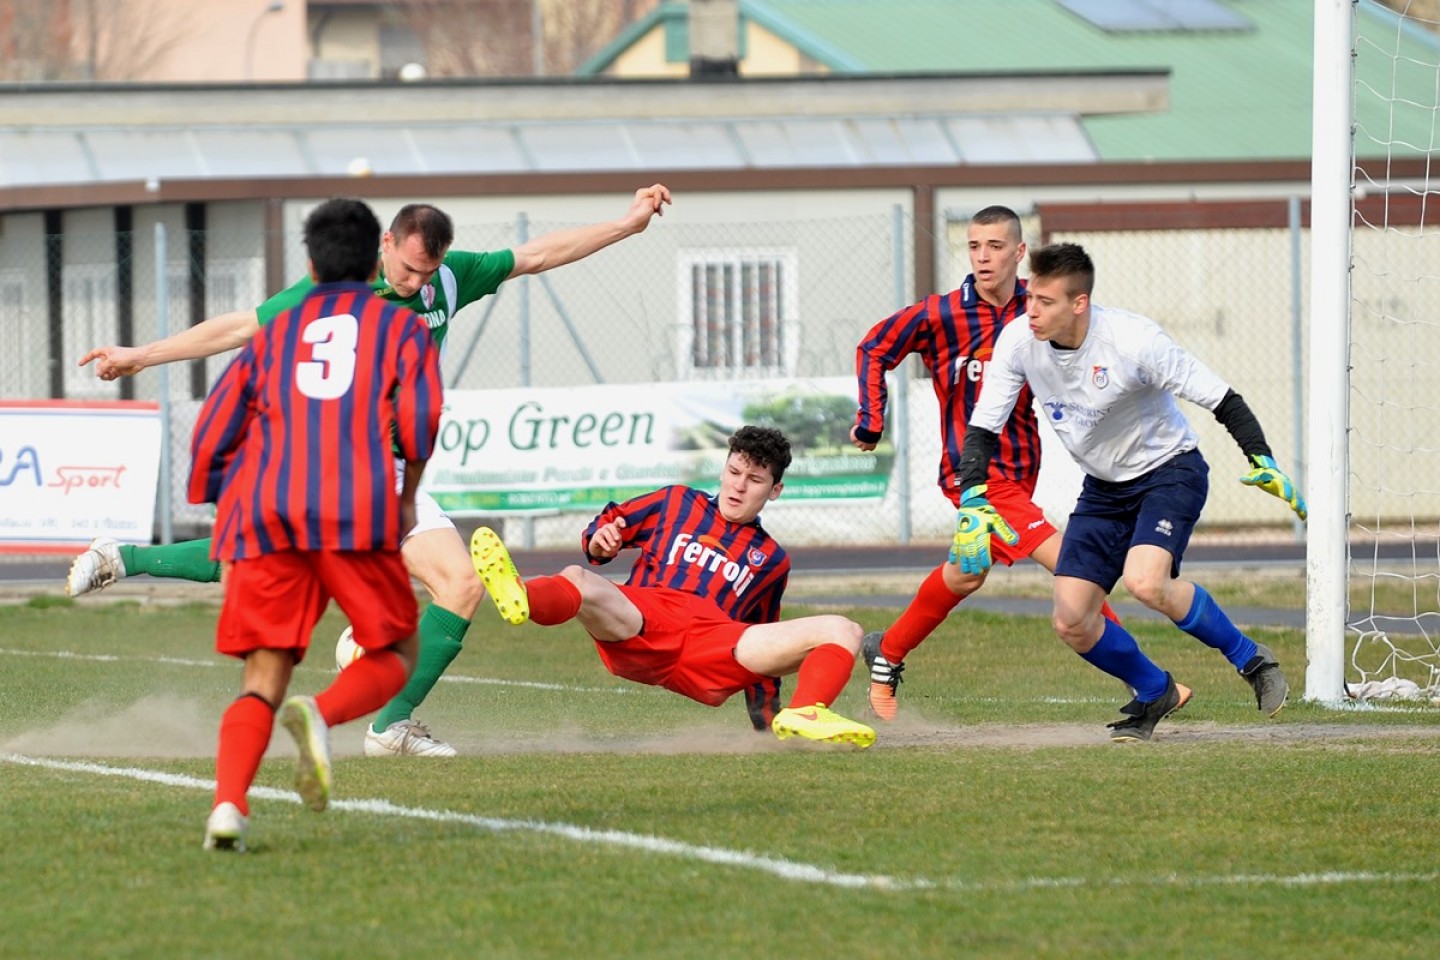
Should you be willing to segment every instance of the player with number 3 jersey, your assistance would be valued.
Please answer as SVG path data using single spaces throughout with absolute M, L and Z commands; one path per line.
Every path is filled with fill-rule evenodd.
M 443 401 L 437 353 L 429 333 L 412 311 L 374 296 L 367 283 L 351 282 L 311 286 L 297 305 L 280 313 L 255 336 L 223 373 L 206 402 L 196 426 L 191 499 L 218 503 L 214 555 L 219 560 L 235 560 L 288 549 L 396 550 L 408 526 L 402 526 L 394 479 L 395 461 L 428 461 L 434 432 Z
M 318 205 L 305 222 L 305 239 L 316 284 L 295 307 L 279 314 L 247 343 L 223 373 L 200 411 L 192 440 L 189 500 L 217 504 L 215 557 L 230 563 L 215 644 L 218 652 L 244 660 L 242 692 L 221 717 L 214 804 L 206 826 L 204 848 L 244 851 L 249 810 L 247 795 L 278 719 L 296 740 L 296 789 L 310 808 L 321 812 L 328 805 L 331 776 L 328 730 L 381 708 L 402 689 L 416 663 L 418 606 L 400 550 L 401 537 L 414 523 L 416 493 L 438 431 L 442 396 L 438 350 L 421 321 L 410 310 L 382 301 L 369 290 L 381 228 L 371 209 L 360 200 L 338 199 Z M 333 598 L 354 625 L 354 639 L 367 653 L 315 697 L 285 697 L 294 668 L 305 657 L 312 632 Z M 398 492 L 395 483 L 397 455 L 405 460 Z

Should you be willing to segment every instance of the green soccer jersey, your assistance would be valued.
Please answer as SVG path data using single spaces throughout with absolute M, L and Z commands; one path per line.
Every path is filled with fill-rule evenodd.
M 450 321 L 461 308 L 495 292 L 515 267 L 514 252 L 508 249 L 494 252 L 449 251 L 435 274 L 412 298 L 401 298 L 381 274 L 371 285 L 377 296 L 408 308 L 420 316 L 428 326 L 437 345 L 443 347 Z M 282 312 L 298 305 L 315 283 L 308 275 L 266 300 L 257 309 L 258 322 L 264 326 Z

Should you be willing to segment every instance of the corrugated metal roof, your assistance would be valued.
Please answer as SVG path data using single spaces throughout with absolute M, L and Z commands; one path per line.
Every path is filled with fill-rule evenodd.
M 94 129 L 62 131 L 0 131 L 0 186 L 117 181 L 251 177 L 339 176 L 361 172 L 380 174 L 479 174 L 517 172 L 992 164 L 1027 162 L 1091 162 L 1097 157 L 1078 118 L 1071 115 L 1008 117 L 962 116 L 905 117 L 898 120 L 795 118 L 693 122 L 663 121 L 461 124 L 337 125 L 317 129 L 305 127 Z
M 1098 158 L 1080 119 L 1083 112 L 1161 109 L 1167 101 L 1164 74 L 1134 71 L 1113 73 L 941 75 L 854 78 L 816 77 L 718 84 L 573 80 L 540 84 L 475 83 L 144 87 L 139 86 L 0 88 L 0 187 L 178 179 L 343 176 L 362 170 L 381 175 L 480 174 L 564 171 L 783 168 L 1092 162 Z

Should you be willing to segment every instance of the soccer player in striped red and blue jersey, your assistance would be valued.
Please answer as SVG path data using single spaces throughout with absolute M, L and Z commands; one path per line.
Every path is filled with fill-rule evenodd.
M 249 341 L 221 376 L 202 408 L 193 436 L 189 500 L 217 503 L 214 557 L 229 564 L 216 642 L 217 651 L 245 660 L 241 694 L 221 718 L 214 808 L 207 823 L 205 848 L 243 849 L 248 813 L 246 795 L 265 751 L 277 713 L 298 744 L 297 788 L 311 809 L 324 810 L 330 790 L 328 728 L 382 708 L 404 685 L 416 661 L 418 606 L 400 550 L 401 536 L 414 525 L 416 492 L 438 432 L 442 395 L 438 350 L 424 324 L 412 311 L 380 299 L 370 289 L 381 225 L 360 200 L 336 199 L 317 206 L 305 222 L 305 239 L 316 284 L 297 306 L 280 314 Z M 354 625 L 354 640 L 367 652 L 316 697 L 285 697 L 295 664 L 305 657 L 312 630 L 333 597 Z M 396 492 L 396 457 L 404 460 L 402 487 Z
M 942 493 L 958 508 L 967 492 L 957 484 L 967 422 L 975 406 L 996 341 L 1007 324 L 1026 315 L 1026 287 L 1016 274 L 1026 252 L 1019 215 L 998 204 L 978 211 L 969 223 L 967 241 L 972 271 L 957 290 L 928 297 L 893 314 L 871 329 L 857 347 L 858 412 L 850 436 L 856 448 L 873 451 L 882 437 L 888 397 L 885 375 L 915 353 L 929 371 L 940 408 L 942 450 L 938 481 Z M 1033 500 L 1042 455 L 1039 428 L 1030 391 L 1024 390 L 999 436 L 999 446 L 981 490 L 1019 538 L 1011 544 L 996 538 L 990 546 L 993 559 L 1009 566 L 1028 556 L 1052 572 L 1059 557 L 1060 535 Z M 907 655 L 922 643 L 963 599 L 981 588 L 989 571 L 964 571 L 954 555 L 931 572 L 901 616 L 885 631 L 866 634 L 862 651 L 871 672 L 870 707 L 879 718 L 890 721 L 897 714 L 896 692 Z M 1115 618 L 1107 602 L 1104 614 Z
M 780 605 L 790 566 L 789 556 L 760 525 L 759 512 L 780 494 L 791 457 L 788 440 L 777 430 L 746 425 L 732 436 L 717 495 L 675 484 L 606 508 L 585 529 L 580 543 L 590 565 L 606 564 L 627 547 L 640 551 L 624 586 L 579 565 L 519 583 L 505 546 L 487 527 L 471 537 L 476 569 L 504 616 L 506 592 L 523 591 L 531 621 L 549 626 L 577 618 L 592 637 L 603 663 L 614 676 L 669 689 L 709 706 L 718 706 L 737 692 L 746 692 L 757 729 L 770 728 L 782 739 L 792 736 L 869 746 L 875 732 L 830 710 L 850 676 L 861 644 L 861 627 L 842 616 L 825 615 L 780 621 Z M 778 678 L 799 671 L 789 706 L 775 713 L 769 697 L 778 694 Z

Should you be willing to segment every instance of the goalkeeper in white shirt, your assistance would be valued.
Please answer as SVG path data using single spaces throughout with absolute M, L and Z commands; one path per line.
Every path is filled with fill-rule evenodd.
M 1260 424 L 1240 395 L 1145 316 L 1091 304 L 1095 265 L 1081 246 L 1062 242 L 1034 250 L 1029 259 L 1027 323 L 1011 322 L 1001 333 L 970 420 L 960 461 L 961 500 L 951 558 L 967 573 L 989 568 L 991 533 L 1014 543 L 1015 533 L 985 498 L 987 469 L 1002 428 L 1027 381 L 1059 439 L 1087 476 L 1064 533 L 1055 575 L 1053 620 L 1058 636 L 1090 664 L 1130 685 L 1136 695 L 1110 727 L 1112 741 L 1149 740 L 1158 721 L 1188 703 L 1192 691 L 1150 660 L 1123 626 L 1100 615 L 1102 604 L 1118 580 L 1142 604 L 1167 616 L 1183 631 L 1222 653 L 1254 690 L 1259 710 L 1272 717 L 1285 705 L 1289 686 L 1272 651 L 1243 634 L 1202 587 L 1178 576 L 1184 551 L 1207 498 L 1209 469 L 1198 449 L 1198 439 L 1176 403 L 1177 396 L 1211 410 L 1239 445 L 1252 469 L 1239 480 L 1284 500 L 1303 521 L 1307 506 L 1289 477 L 1275 463 Z

